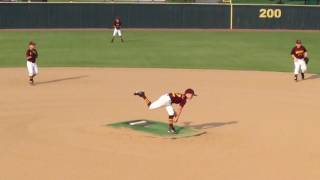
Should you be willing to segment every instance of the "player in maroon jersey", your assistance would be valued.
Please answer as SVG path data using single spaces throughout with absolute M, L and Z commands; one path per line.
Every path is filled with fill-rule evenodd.
M 30 41 L 28 47 L 28 48 L 26 52 L 27 66 L 29 78 L 30 85 L 34 83 L 34 78 L 38 73 L 38 67 L 36 61 L 36 60 L 38 57 L 38 53 L 36 49 L 36 43 L 35 43 L 32 41 Z
M 291 56 L 293 59 L 295 68 L 294 71 L 294 75 L 295 81 L 298 81 L 298 76 L 300 72 L 303 80 L 305 77 L 305 73 L 307 69 L 307 64 L 306 60 L 308 60 L 308 55 L 307 50 L 302 44 L 301 40 L 297 40 L 294 48 L 292 48 L 291 52 Z
M 144 99 L 145 102 L 150 110 L 153 109 L 162 108 L 160 107 L 165 107 L 169 116 L 169 128 L 168 132 L 176 134 L 177 132 L 173 125 L 174 122 L 178 122 L 180 116 L 183 108 L 185 105 L 187 101 L 192 100 L 193 96 L 197 96 L 194 91 L 194 90 L 189 88 L 183 93 L 168 93 L 163 95 L 157 100 L 153 102 L 150 101 L 146 96 L 144 91 L 138 91 L 133 94 L 136 95 Z M 176 112 L 171 104 L 173 104 L 178 104 L 178 108 Z
M 117 16 L 113 22 L 113 25 L 114 29 L 113 36 L 111 41 L 113 44 L 116 35 L 118 35 L 120 38 L 122 43 L 123 42 L 124 42 L 122 35 L 121 30 L 122 23 L 120 18 L 118 17 Z

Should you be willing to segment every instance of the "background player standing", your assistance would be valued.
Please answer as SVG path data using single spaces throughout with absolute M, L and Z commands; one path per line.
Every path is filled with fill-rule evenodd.
M 118 17 L 116 17 L 113 23 L 114 30 L 113 35 L 111 42 L 112 43 L 113 43 L 116 35 L 117 35 L 121 38 L 121 42 L 125 42 L 124 41 L 122 37 L 121 29 L 122 23 L 120 18 Z
M 298 81 L 298 76 L 301 72 L 302 80 L 306 77 L 305 76 L 304 72 L 305 73 L 307 69 L 308 57 L 307 49 L 303 46 L 301 40 L 297 40 L 296 43 L 295 47 L 291 49 L 291 55 L 293 59 L 295 68 L 294 69 L 294 80 L 297 81 Z
M 34 79 L 33 79 L 38 73 L 38 67 L 36 61 L 36 60 L 38 57 L 38 53 L 36 49 L 36 44 L 33 41 L 29 42 L 28 48 L 26 52 L 27 66 L 29 78 L 30 85 L 34 83 Z
M 150 101 L 146 96 L 144 91 L 138 91 L 133 94 L 144 99 L 145 102 L 150 110 L 159 108 L 164 107 L 165 107 L 169 116 L 169 121 L 168 125 L 169 127 L 168 132 L 176 134 L 177 132 L 173 125 L 174 122 L 178 122 L 180 116 L 183 108 L 187 101 L 191 100 L 194 96 L 198 96 L 194 93 L 194 89 L 188 89 L 183 93 L 168 93 L 163 95 L 157 100 L 153 102 Z M 176 112 L 171 104 L 173 104 L 178 104 L 178 108 Z

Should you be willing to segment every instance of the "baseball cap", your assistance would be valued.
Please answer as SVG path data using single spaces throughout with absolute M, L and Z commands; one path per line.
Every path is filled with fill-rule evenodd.
M 301 40 L 296 40 L 296 44 L 302 44 Z
M 30 40 L 29 45 L 36 45 L 36 43 L 32 41 L 31 42 Z
M 193 96 L 197 96 L 197 94 L 195 94 L 194 90 L 190 88 L 189 88 L 185 90 L 185 94 L 192 94 Z

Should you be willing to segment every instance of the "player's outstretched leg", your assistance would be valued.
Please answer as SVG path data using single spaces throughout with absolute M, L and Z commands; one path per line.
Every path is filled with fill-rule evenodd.
M 151 101 L 147 98 L 144 91 L 138 91 L 133 94 L 137 96 L 138 96 L 144 99 L 144 100 L 148 107 L 151 105 Z
M 153 102 L 152 102 L 147 98 L 144 91 L 138 91 L 133 94 L 137 96 L 138 96 L 144 99 L 145 102 L 148 107 L 148 109 L 155 109 L 166 106 L 167 112 L 168 110 L 169 118 L 168 127 L 168 132 L 171 133 L 176 134 L 177 132 L 173 125 L 174 121 L 175 113 L 173 108 L 171 104 L 171 100 L 168 94 L 163 95 L 157 100 Z

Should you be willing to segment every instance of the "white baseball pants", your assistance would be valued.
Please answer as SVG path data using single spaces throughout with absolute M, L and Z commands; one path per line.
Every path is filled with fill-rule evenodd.
M 29 61 L 27 61 L 27 65 L 28 73 L 29 76 L 33 76 L 37 74 L 38 74 L 38 67 L 36 63 L 33 63 Z
M 303 60 L 305 59 L 296 59 L 294 63 L 295 68 L 294 69 L 294 74 L 296 75 L 300 73 L 300 72 L 305 73 L 307 69 L 307 66 L 305 61 Z
M 151 103 L 151 105 L 149 107 L 150 110 L 159 108 L 164 107 L 165 107 L 167 112 L 169 116 L 173 116 L 175 113 L 175 112 L 172 105 L 170 96 L 168 94 L 164 94 L 166 95 L 163 95 L 157 100 Z
M 114 28 L 113 36 L 116 36 L 118 33 L 118 36 L 122 36 L 121 30 L 119 29 Z

